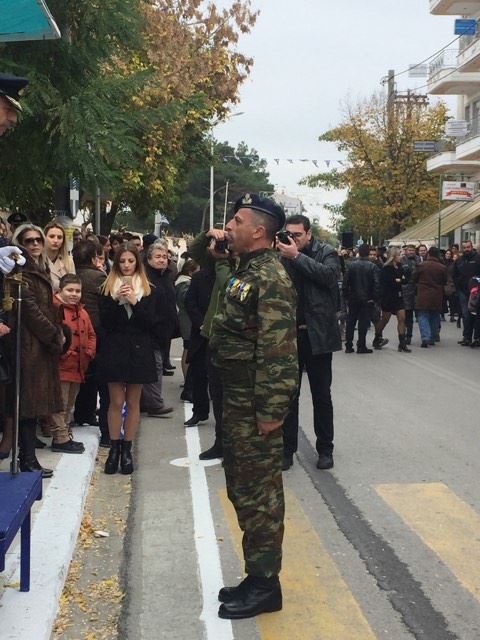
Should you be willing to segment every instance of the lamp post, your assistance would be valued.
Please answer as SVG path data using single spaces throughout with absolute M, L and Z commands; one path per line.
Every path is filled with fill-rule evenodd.
M 214 167 L 213 163 L 214 145 L 214 141 L 213 134 L 212 132 L 211 146 L 211 154 L 210 177 L 210 211 L 209 220 L 210 228 L 214 228 L 214 197 L 215 193 L 214 186 Z M 239 116 L 244 114 L 244 112 L 237 112 L 227 117 L 224 121 L 230 120 L 231 118 Z M 223 120 L 218 119 L 218 120 L 211 124 L 211 133 L 214 127 Z

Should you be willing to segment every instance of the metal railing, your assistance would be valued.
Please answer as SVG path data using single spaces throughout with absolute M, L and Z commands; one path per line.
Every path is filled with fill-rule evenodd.
M 474 42 L 479 39 L 479 35 L 462 35 L 459 39 L 459 53 L 461 53 L 466 49 Z
M 459 51 L 458 49 L 446 49 L 433 59 L 429 66 L 429 82 L 436 74 L 445 69 L 456 69 L 458 65 L 457 64 L 457 59 Z

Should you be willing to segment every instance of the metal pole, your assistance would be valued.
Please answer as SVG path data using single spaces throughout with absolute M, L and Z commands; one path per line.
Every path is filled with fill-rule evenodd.
M 95 233 L 97 236 L 100 235 L 101 229 L 100 221 L 101 201 L 101 197 L 100 188 L 97 184 L 96 190 L 95 207 Z
M 15 362 L 15 375 L 13 421 L 12 457 L 11 461 L 10 470 L 12 476 L 16 475 L 19 471 L 18 464 L 18 447 L 19 425 L 20 397 L 21 369 L 21 320 L 22 286 L 21 281 L 17 283 L 17 295 L 16 300 L 17 304 L 16 325 L 16 339 Z
M 440 175 L 439 178 L 439 202 L 438 223 L 438 248 L 440 248 L 441 240 L 441 222 L 442 200 L 442 185 L 443 187 L 442 175 Z
M 223 227 L 223 229 L 225 229 L 226 223 L 227 205 L 228 203 L 228 195 L 229 185 L 229 181 L 226 181 L 225 201 L 224 208 Z
M 212 154 L 210 170 L 210 221 L 209 219 L 210 224 L 210 228 L 214 228 L 214 171 L 213 160 L 214 144 L 212 138 L 211 147 L 211 154 Z

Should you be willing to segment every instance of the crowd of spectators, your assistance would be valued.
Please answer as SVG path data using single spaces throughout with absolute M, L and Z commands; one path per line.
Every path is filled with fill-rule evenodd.
M 211 324 L 232 271 L 232 260 L 223 244 L 225 233 L 215 228 L 198 236 L 178 263 L 165 241 L 151 234 L 113 233 L 107 237 L 77 229 L 73 230 L 73 251 L 67 252 L 67 231 L 54 220 L 43 229 L 29 222 L 23 214 L 14 214 L 0 225 L 1 243 L 19 246 L 27 261 L 21 272 L 26 283 L 21 327 L 20 462 L 21 470 L 40 469 L 47 478 L 53 471 L 39 466 L 34 448 L 47 446 L 44 438 L 51 438 L 51 451 L 82 455 L 84 444 L 73 439 L 72 426 L 98 425 L 101 446 L 110 448 L 105 473 L 133 472 L 131 446 L 143 412 L 158 419 L 174 411 L 162 397 L 162 378 L 174 374 L 169 353 L 172 338 L 181 337 L 184 345 L 181 363 L 184 385 L 179 399 L 193 403 L 193 416 L 184 423 L 186 427 L 208 420 L 211 404 L 215 420 L 215 439 L 210 448 L 200 454 L 202 460 L 222 456 L 222 386 L 209 349 Z M 322 469 L 333 465 L 333 409 L 330 396 L 332 352 L 339 349 L 341 332 L 346 353 L 370 354 L 389 343 L 382 333 L 393 314 L 396 318 L 399 351 L 409 354 L 415 341 L 414 326 L 418 322 L 420 348 L 430 348 L 440 341 L 441 320 L 448 319 L 462 329 L 461 346 L 480 347 L 480 256 L 469 239 L 444 251 L 423 244 L 375 248 L 364 244 L 353 250 L 339 250 L 314 240 L 305 216 L 290 217 L 286 227 L 290 239 L 277 242 L 281 260 L 297 289 L 299 304 L 297 311 L 299 355 L 309 374 Z M 12 444 L 13 386 L 7 385 L 3 394 L 3 438 L 0 443 L 0 458 L 8 457 Z M 284 469 L 291 467 L 297 444 L 298 409 L 292 410 L 284 424 Z M 11 358 L 15 315 L 2 313 L 2 348 Z M 369 328 L 373 336 L 371 348 L 366 344 Z M 317 305 L 319 312 L 311 317 L 309 309 Z

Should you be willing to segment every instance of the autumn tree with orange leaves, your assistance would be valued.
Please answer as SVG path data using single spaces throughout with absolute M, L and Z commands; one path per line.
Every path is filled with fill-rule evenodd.
M 312 187 L 322 187 L 328 190 L 347 189 L 347 198 L 341 206 L 329 206 L 334 222 L 338 228 L 347 228 L 364 237 L 379 240 L 397 233 L 431 214 L 438 206 L 438 180 L 426 170 L 426 154 L 414 152 L 413 142 L 417 140 L 436 140 L 442 137 L 448 110 L 443 102 L 427 107 L 412 99 L 394 105 L 390 113 L 384 95 L 375 95 L 356 105 L 348 105 L 344 108 L 343 121 L 336 127 L 321 135 L 318 140 L 335 143 L 339 151 L 347 154 L 343 168 L 307 177 L 301 182 Z

